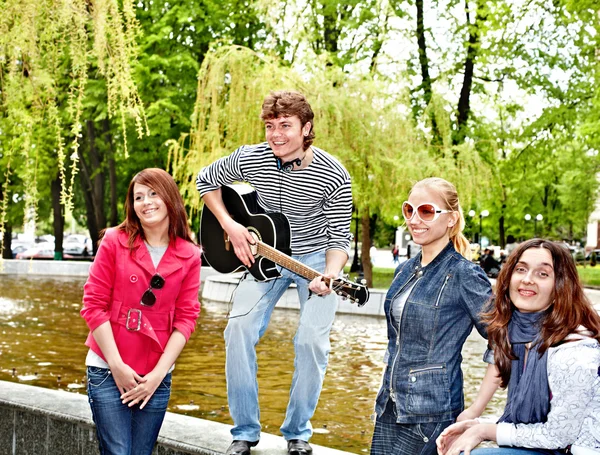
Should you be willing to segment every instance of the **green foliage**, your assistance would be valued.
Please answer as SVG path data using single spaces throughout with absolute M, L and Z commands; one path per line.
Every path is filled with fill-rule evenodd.
M 50 201 L 50 183 L 59 173 L 62 183 L 62 202 L 68 211 L 73 208 L 73 197 L 82 132 L 82 116 L 89 69 L 93 64 L 105 80 L 107 88 L 105 102 L 109 116 L 119 116 L 123 131 L 129 115 L 135 119 L 139 135 L 145 130 L 144 110 L 137 92 L 130 67 L 136 51 L 134 38 L 137 28 L 132 1 L 122 2 L 122 9 L 116 0 L 100 0 L 91 5 L 81 1 L 67 3 L 55 1 L 7 0 L 0 5 L 0 80 L 2 97 L 0 101 L 0 139 L 3 164 L 15 174 L 15 184 L 11 183 L 11 173 L 6 172 L 3 193 L 4 200 L 15 199 L 24 201 L 25 222 L 35 223 L 40 201 L 45 205 Z M 9 221 L 5 206 L 0 219 L 4 230 L 4 223 Z M 49 211 L 44 211 L 43 216 L 49 218 Z
M 322 0 L 271 2 L 264 0 L 138 1 L 101 0 L 92 4 L 6 0 L 0 4 L 0 159 L 3 172 L 0 223 L 18 225 L 25 212 L 27 220 L 50 217 L 50 183 L 59 173 L 63 183 L 62 201 L 82 225 L 89 214 L 105 210 L 114 191 L 121 206 L 128 179 L 143 167 L 172 167 L 187 202 L 197 209 L 200 202 L 192 181 L 200 168 L 244 143 L 263 141 L 264 135 L 258 116 L 263 95 L 276 88 L 295 88 L 307 94 L 316 114 L 316 144 L 340 158 L 352 174 L 356 204 L 383 225 L 391 224 L 413 181 L 436 174 L 456 183 L 464 210 L 489 210 L 491 215 L 483 220 L 483 232 L 496 243 L 509 233 L 521 238 L 533 235 L 532 222 L 524 222 L 524 213 L 544 215 L 537 234 L 557 238 L 582 238 L 599 184 L 591 176 L 599 171 L 600 127 L 599 15 L 594 1 L 464 2 L 453 0 L 431 2 L 422 33 L 429 66 L 430 86 L 423 82 L 414 2 L 371 0 Z M 102 175 L 106 194 L 98 195 L 102 209 L 86 206 L 94 176 Z M 468 121 L 459 126 L 457 101 L 462 89 L 469 90 Z M 474 65 L 472 86 L 465 86 L 465 67 L 470 58 Z M 108 183 L 110 165 L 116 169 L 116 182 Z M 477 229 L 478 219 L 467 220 L 472 232 Z M 92 159 L 91 121 L 96 157 Z M 82 168 L 85 179 L 76 178 Z
M 173 167 L 177 180 L 186 182 L 181 191 L 197 210 L 199 201 L 195 187 L 195 176 L 202 167 L 229 153 L 242 144 L 263 142 L 264 138 L 263 124 L 259 119 L 262 100 L 269 91 L 283 88 L 298 90 L 306 95 L 315 113 L 316 145 L 330 152 L 341 160 L 352 176 L 354 201 L 359 210 L 367 208 L 373 213 L 380 213 L 389 220 L 399 213 L 400 204 L 414 181 L 428 176 L 441 174 L 455 182 L 464 190 L 467 201 L 474 192 L 476 187 L 468 176 L 480 166 L 477 153 L 469 146 L 462 146 L 460 159 L 456 159 L 451 149 L 444 149 L 433 155 L 429 153 L 411 119 L 402 114 L 398 108 L 402 100 L 391 95 L 383 96 L 385 88 L 382 83 L 368 77 L 354 79 L 333 66 L 327 71 L 300 76 L 294 69 L 242 47 L 219 47 L 205 58 L 199 77 L 198 96 L 194 113 L 194 127 L 191 133 L 189 153 L 185 154 L 183 148 L 187 135 L 179 142 L 171 142 Z

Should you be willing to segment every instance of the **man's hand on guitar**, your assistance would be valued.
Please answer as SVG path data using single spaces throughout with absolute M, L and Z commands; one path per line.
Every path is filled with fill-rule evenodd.
M 334 291 L 332 290 L 333 280 L 337 278 L 337 275 L 327 274 L 314 278 L 309 285 L 309 289 L 314 293 L 320 296 L 324 296 L 329 294 Z M 328 280 L 323 278 L 331 278 Z
M 245 227 L 232 219 L 223 227 L 229 238 L 229 240 L 233 246 L 235 254 L 242 263 L 247 267 L 251 267 L 255 260 L 250 245 L 256 242 L 246 227 Z

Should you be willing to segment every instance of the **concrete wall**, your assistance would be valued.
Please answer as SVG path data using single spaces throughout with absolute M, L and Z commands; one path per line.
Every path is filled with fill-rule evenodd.
M 79 261 L 14 260 L 0 260 L 0 274 L 44 275 L 49 276 L 78 276 L 87 277 L 91 262 Z M 237 286 L 241 274 L 220 274 L 209 267 L 202 267 L 201 274 L 202 287 L 201 292 L 203 300 L 225 303 L 229 303 L 232 295 Z M 384 316 L 384 310 L 383 306 L 386 290 L 370 289 L 370 299 L 362 308 L 348 301 L 340 300 L 338 313 L 374 316 Z M 282 308 L 299 309 L 298 296 L 293 283 L 276 306 Z
M 89 273 L 90 261 L 74 261 L 32 260 L 0 259 L 0 274 L 38 275 L 51 276 L 76 276 L 87 277 Z M 211 267 L 202 267 L 201 274 L 201 280 L 203 281 L 208 277 L 217 274 Z
M 226 275 L 216 273 L 203 278 L 204 282 L 202 289 L 202 301 L 208 301 L 224 303 L 228 303 L 232 301 L 232 296 L 236 289 L 242 275 L 241 273 L 227 274 Z M 347 300 L 340 300 L 337 313 L 372 316 L 384 316 L 384 303 L 387 290 L 379 289 L 369 289 L 370 296 L 368 302 L 361 307 Z M 277 308 L 286 308 L 299 310 L 300 306 L 295 284 L 292 284 L 286 291 L 280 300 L 277 304 Z
M 90 409 L 85 395 L 70 392 L 53 390 L 10 382 L 0 381 L 0 455 L 90 455 L 99 453 Z M 224 453 L 231 441 L 230 426 L 219 423 L 167 412 L 153 455 L 174 455 L 193 454 L 216 455 Z M 281 437 L 263 433 L 260 443 L 252 452 L 256 455 L 283 455 L 287 454 L 286 443 Z M 313 445 L 314 455 L 344 455 L 344 452 Z

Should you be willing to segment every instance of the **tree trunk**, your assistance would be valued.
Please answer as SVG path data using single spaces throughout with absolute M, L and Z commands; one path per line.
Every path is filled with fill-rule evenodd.
M 102 161 L 97 149 L 95 139 L 96 139 L 94 122 L 88 119 L 87 123 L 89 146 L 89 152 L 92 175 L 91 185 L 94 202 L 94 214 L 98 226 L 101 230 L 106 227 L 106 218 L 104 204 L 104 194 L 105 178 L 104 173 L 102 170 Z
M 372 287 L 373 283 L 372 264 L 370 253 L 371 242 L 370 225 L 369 208 L 365 207 L 362 211 L 362 216 L 360 217 L 361 227 L 361 255 L 363 271 L 367 287 Z
M 0 225 L 0 232 L 3 232 L 2 245 L 2 259 L 12 259 L 12 225 L 5 219 L 4 226 Z M 3 201 L 5 196 L 3 190 L 3 185 L 0 185 L 0 206 Z
M 2 259 L 12 259 L 12 225 L 7 222 L 4 224 L 3 239 L 3 246 Z
M 422 82 L 421 86 L 424 92 L 424 100 L 426 105 L 429 106 L 432 98 L 432 82 L 429 70 L 429 62 L 427 54 L 427 46 L 425 37 L 424 14 L 424 0 L 416 0 L 415 4 L 417 8 L 417 38 L 419 57 L 419 61 L 421 69 Z M 438 127 L 434 109 L 430 109 L 429 114 L 432 126 L 432 145 L 442 145 L 443 141 Z
M 60 175 L 57 174 L 56 178 L 51 183 L 52 204 L 53 210 L 53 228 L 55 240 L 54 252 L 55 252 L 54 260 L 62 260 L 63 258 L 64 220 L 63 208 L 61 202 L 61 191 L 62 187 L 61 182 Z
M 106 137 L 106 141 L 108 145 L 108 159 L 109 181 L 110 204 L 109 213 L 110 211 L 109 220 L 109 226 L 115 226 L 119 224 L 117 209 L 117 183 L 115 159 L 115 155 L 112 138 L 112 135 L 110 131 L 110 123 L 107 117 L 103 122 L 104 133 Z
M 106 227 L 106 219 L 104 205 L 104 174 L 101 170 L 101 161 L 95 141 L 95 128 L 93 122 L 88 120 L 87 123 L 87 129 L 89 149 L 89 158 L 90 164 L 87 163 L 80 147 L 78 151 L 80 162 L 80 174 L 87 215 L 87 225 L 92 241 L 95 254 L 99 237 L 99 232 Z
M 457 128 L 453 136 L 453 145 L 457 145 L 463 142 L 466 135 L 466 126 L 470 112 L 470 95 L 472 91 L 474 67 L 480 40 L 480 25 L 487 18 L 483 12 L 483 6 L 477 1 L 477 10 L 475 24 L 471 24 L 470 18 L 468 1 L 465 1 L 465 8 L 469 32 L 469 36 L 467 50 L 467 55 L 464 66 L 464 79 L 458 104 L 457 121 Z

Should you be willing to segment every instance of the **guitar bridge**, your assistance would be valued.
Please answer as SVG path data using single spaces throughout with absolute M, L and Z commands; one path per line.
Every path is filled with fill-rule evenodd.
M 228 235 L 225 231 L 223 232 L 225 248 L 226 251 L 230 251 L 230 247 L 231 243 Z

